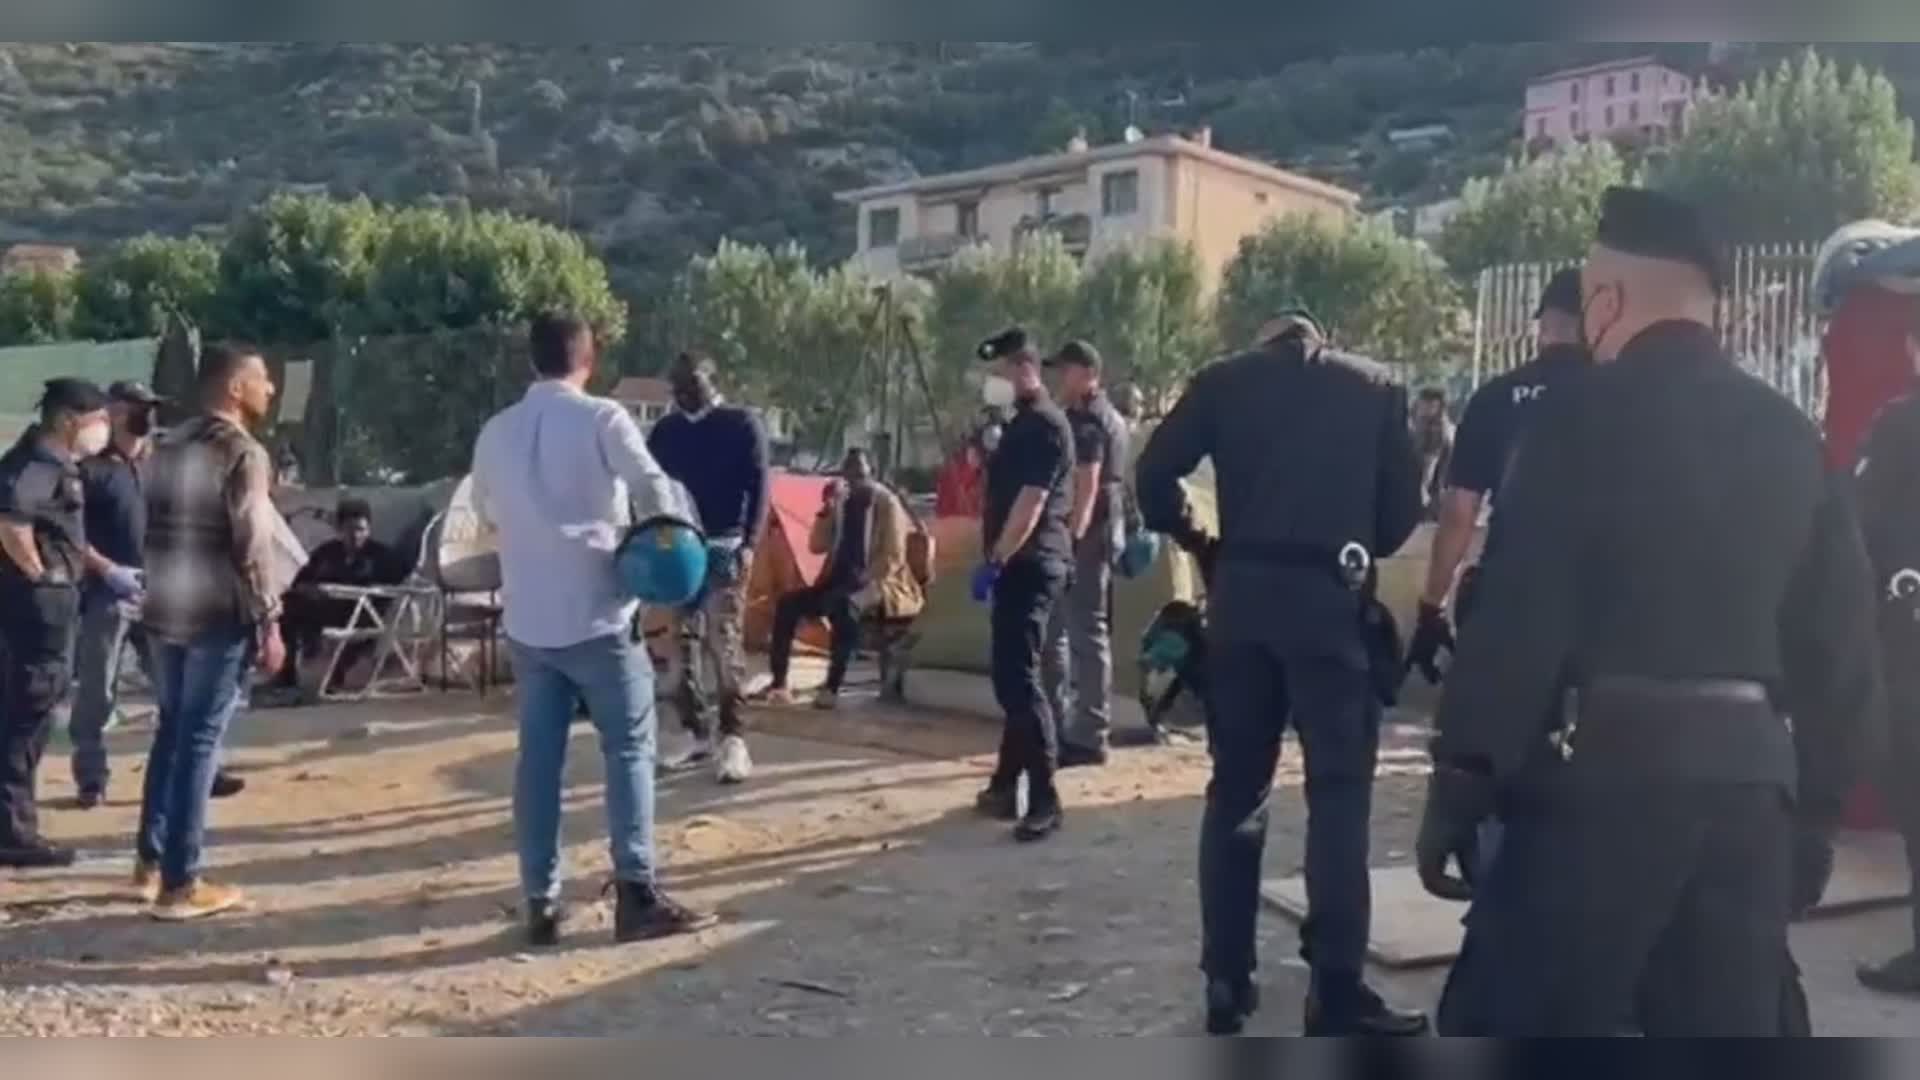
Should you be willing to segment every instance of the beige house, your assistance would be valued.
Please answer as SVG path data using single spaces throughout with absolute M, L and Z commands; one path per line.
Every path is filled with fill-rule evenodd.
M 0 256 L 0 274 L 16 272 L 68 273 L 76 270 L 82 261 L 76 249 L 66 246 L 31 243 L 18 243 L 8 248 Z
M 1357 210 L 1358 194 L 1212 147 L 1210 131 L 1193 136 L 1136 137 L 1115 145 L 1090 147 L 1078 139 L 1063 152 L 974 170 L 927 177 L 840 193 L 837 198 L 858 208 L 856 265 L 879 277 L 930 274 L 961 250 L 977 243 L 1008 251 L 1044 231 L 1058 234 L 1074 254 L 1091 260 L 1134 243 L 1160 238 L 1182 239 L 1194 248 L 1211 291 L 1243 238 L 1273 220 L 1298 212 L 1345 216 Z

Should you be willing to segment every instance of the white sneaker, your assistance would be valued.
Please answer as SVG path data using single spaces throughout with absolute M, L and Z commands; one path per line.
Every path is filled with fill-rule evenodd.
M 824 711 L 832 711 L 838 708 L 839 696 L 837 692 L 823 687 L 816 693 L 812 704 L 814 709 Z
M 706 737 L 688 736 L 684 745 L 678 750 L 662 756 L 658 763 L 658 770 L 663 773 L 674 774 L 689 772 L 706 766 L 714 757 L 714 749 L 711 739 Z
M 735 735 L 724 738 L 720 744 L 716 772 L 718 781 L 723 784 L 740 784 L 749 779 L 752 771 L 752 763 L 746 742 L 742 737 Z

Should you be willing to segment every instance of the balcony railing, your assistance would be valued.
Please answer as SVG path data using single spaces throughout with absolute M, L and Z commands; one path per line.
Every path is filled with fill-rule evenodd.
M 1016 246 L 1031 237 L 1047 234 L 1058 235 L 1069 254 L 1084 255 L 1091 242 L 1093 227 L 1092 217 L 1085 213 L 1072 214 L 1039 216 L 1031 215 L 1022 218 L 1015 226 L 1014 237 Z
M 935 268 L 945 263 L 962 250 L 978 242 L 976 238 L 957 233 L 933 233 L 918 235 L 902 239 L 898 245 L 897 258 L 902 269 L 909 272 Z

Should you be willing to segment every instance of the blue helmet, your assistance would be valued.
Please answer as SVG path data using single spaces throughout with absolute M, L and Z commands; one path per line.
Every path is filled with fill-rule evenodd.
M 656 517 L 631 528 L 616 552 L 616 568 L 624 588 L 635 598 L 650 606 L 684 607 L 698 597 L 706 582 L 708 570 L 708 551 L 706 541 L 698 529 L 677 518 Z
M 1136 579 L 1147 573 L 1156 563 L 1160 555 L 1161 541 L 1159 534 L 1142 530 L 1129 536 L 1116 561 L 1116 571 L 1125 579 Z

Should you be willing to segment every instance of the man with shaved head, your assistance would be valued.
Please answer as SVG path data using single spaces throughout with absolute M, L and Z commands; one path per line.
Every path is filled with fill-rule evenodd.
M 1818 431 L 1790 401 L 1740 370 L 1722 350 L 1713 326 L 1724 273 L 1719 243 L 1702 212 L 1660 193 L 1619 187 L 1606 194 L 1598 237 L 1582 273 L 1584 337 L 1598 363 L 1575 392 L 1540 404 L 1500 490 L 1501 553 L 1483 572 L 1476 610 L 1436 715 L 1435 768 L 1416 852 L 1424 885 L 1437 895 L 1496 904 L 1500 917 L 1475 927 L 1496 966 L 1488 1034 L 1500 1037 L 1614 1035 L 1631 1016 L 1647 1036 L 1774 1036 L 1782 1026 L 1781 987 L 1789 981 L 1788 920 L 1817 902 L 1832 862 L 1828 838 L 1882 705 L 1870 568 L 1843 482 L 1827 473 Z M 1496 809 L 1504 827 L 1499 855 L 1481 876 L 1476 837 Z

